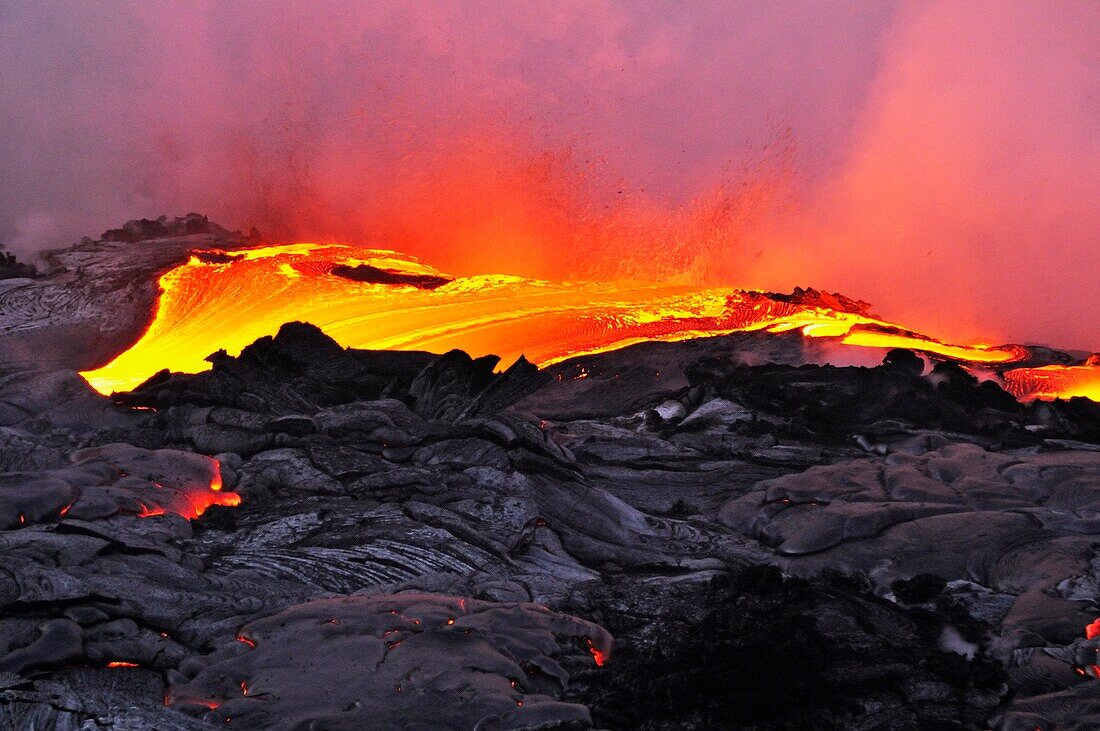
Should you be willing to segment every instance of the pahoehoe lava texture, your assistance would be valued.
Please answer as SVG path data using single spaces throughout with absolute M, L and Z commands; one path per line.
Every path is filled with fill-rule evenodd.
M 1083 400 L 1025 405 L 947 362 L 927 369 L 910 353 L 893 351 L 877 368 L 819 366 L 819 345 L 792 334 L 747 334 L 677 343 L 649 343 L 538 369 L 523 360 L 498 373 L 495 358 L 345 350 L 309 324 L 292 323 L 233 357 L 215 353 L 211 371 L 195 375 L 162 373 L 114 401 L 90 391 L 71 370 L 85 364 L 66 350 L 44 364 L 6 348 L 0 379 L 0 727 L 108 729 L 299 728 L 924 728 L 1083 729 L 1100 725 L 1099 636 L 1085 629 L 1100 613 L 1100 406 Z M 93 269 L 134 243 L 99 241 L 69 253 Z M 64 295 L 63 310 L 97 323 L 105 317 L 79 292 Z M 156 235 L 210 238 L 194 222 Z M 63 336 L 63 330 L 36 329 L 35 343 Z
M 569 724 L 590 725 L 587 707 L 554 700 L 567 685 L 569 675 L 559 662 L 572 653 L 580 661 L 590 661 L 589 652 L 610 653 L 612 636 L 595 625 L 530 604 L 483 601 L 412 593 L 393 596 L 364 596 L 318 599 L 243 626 L 236 640 L 184 668 L 196 672 L 190 682 L 169 688 L 168 702 L 180 707 L 189 706 L 214 721 L 228 720 L 247 727 L 287 727 L 360 728 L 385 725 L 384 718 L 395 718 L 404 728 L 510 728 Z

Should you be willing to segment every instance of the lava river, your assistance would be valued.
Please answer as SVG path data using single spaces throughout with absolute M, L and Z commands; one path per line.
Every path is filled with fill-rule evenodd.
M 138 342 L 105 366 L 82 374 L 101 393 L 130 390 L 161 369 L 195 373 L 211 367 L 205 357 L 222 348 L 233 356 L 258 338 L 274 334 L 282 323 L 298 320 L 314 323 L 347 348 L 443 351 L 458 347 L 475 356 L 496 353 L 506 365 L 522 354 L 540 367 L 575 356 L 614 349 L 645 340 L 678 340 L 752 330 L 779 332 L 800 329 L 804 336 L 832 338 L 847 345 L 882 348 L 905 347 L 971 363 L 1002 364 L 1022 360 L 1029 352 L 1020 346 L 951 345 L 872 317 L 865 304 L 811 291 L 785 296 L 733 289 L 636 282 L 550 282 L 505 275 L 486 275 L 452 278 L 411 257 L 389 251 L 363 249 L 346 245 L 301 243 L 228 251 L 201 251 L 160 278 L 161 293 L 154 318 Z M 1045 374 L 1043 396 L 1047 397 L 1054 376 Z M 1100 373 L 1100 369 L 1087 368 L 1086 381 Z M 1023 379 L 1016 395 L 1028 396 Z

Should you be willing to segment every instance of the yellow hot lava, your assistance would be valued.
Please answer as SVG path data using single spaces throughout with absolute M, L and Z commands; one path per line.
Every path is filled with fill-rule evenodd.
M 450 279 L 417 259 L 394 252 L 331 244 L 301 243 L 239 250 L 197 252 L 185 263 L 160 278 L 161 293 L 154 319 L 138 342 L 105 366 L 82 374 L 101 393 L 130 390 L 161 369 L 193 373 L 208 369 L 207 355 L 222 348 L 233 356 L 260 337 L 274 334 L 283 323 L 296 320 L 314 323 L 347 348 L 443 351 L 458 347 L 476 356 L 495 352 L 507 364 L 522 354 L 537 365 L 551 364 L 573 356 L 609 350 L 645 340 L 671 341 L 751 330 L 783 331 L 800 330 L 805 336 L 835 338 L 844 344 L 882 348 L 904 347 L 972 362 L 1007 363 L 1026 356 L 1024 348 L 949 345 L 855 311 L 828 306 L 829 300 L 807 301 L 727 288 L 703 289 L 686 285 L 633 282 L 550 282 L 505 275 L 485 275 Z M 359 268 L 386 275 L 386 283 L 356 280 L 333 272 Z
M 1083 397 L 1100 402 L 1100 364 L 1087 364 L 1076 366 L 1050 365 L 1041 367 L 1012 369 L 1003 374 L 1008 391 L 1019 398 L 1035 398 L 1045 400 L 1060 398 Z

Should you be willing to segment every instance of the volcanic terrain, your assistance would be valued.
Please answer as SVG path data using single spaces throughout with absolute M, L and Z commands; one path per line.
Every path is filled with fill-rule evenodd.
M 1037 346 L 950 346 L 876 318 L 865 303 L 807 289 L 785 294 L 600 289 L 594 285 L 481 281 L 500 301 L 490 313 L 471 284 L 391 253 L 329 246 L 321 268 L 309 269 L 313 249 L 278 249 L 193 216 L 138 222 L 45 256 L 39 270 L 0 280 L 0 721 L 5 728 L 546 729 L 949 729 L 1083 729 L 1100 727 L 1100 403 L 1079 396 L 1095 384 L 1096 358 Z M 276 283 L 313 297 L 351 290 L 374 303 L 325 323 L 287 311 L 255 333 L 249 297 L 267 296 Z M 267 260 L 277 264 L 254 289 L 216 290 L 226 273 Z M 413 330 L 402 317 L 418 318 L 418 334 L 374 350 L 353 348 L 364 317 L 383 340 Z M 467 319 L 446 330 L 436 301 L 461 309 Z M 189 277 L 212 285 L 164 295 Z M 638 302 L 660 303 L 640 317 Z

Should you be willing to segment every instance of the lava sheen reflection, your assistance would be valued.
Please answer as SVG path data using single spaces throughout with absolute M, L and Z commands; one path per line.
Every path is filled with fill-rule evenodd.
M 100 393 L 132 389 L 161 369 L 193 373 L 208 369 L 207 355 L 222 348 L 233 356 L 260 337 L 274 334 L 285 321 L 313 322 L 346 348 L 444 351 L 458 347 L 475 356 L 496 353 L 507 364 L 522 354 L 535 364 L 546 365 L 574 356 L 604 351 L 647 340 L 670 341 L 749 330 L 800 331 L 808 337 L 830 337 L 851 346 L 904 347 L 977 363 L 1008 363 L 1025 357 L 1025 348 L 949 345 L 880 320 L 868 313 L 865 304 L 811 291 L 782 296 L 732 289 L 635 282 L 551 282 L 506 275 L 487 275 L 451 278 L 412 257 L 389 251 L 363 249 L 345 245 L 301 243 L 228 251 L 201 251 L 160 278 L 161 294 L 154 319 L 138 342 L 107 365 L 83 374 Z

